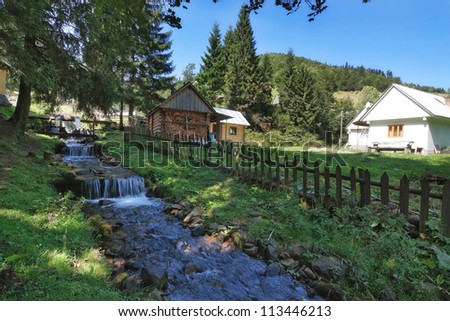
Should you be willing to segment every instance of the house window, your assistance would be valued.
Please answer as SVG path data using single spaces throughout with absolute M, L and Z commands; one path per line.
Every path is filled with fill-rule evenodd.
M 404 128 L 403 130 L 404 125 L 388 125 L 388 137 L 393 138 L 403 137 L 403 136 Z
M 237 135 L 237 127 L 229 127 L 229 134 L 232 135 Z

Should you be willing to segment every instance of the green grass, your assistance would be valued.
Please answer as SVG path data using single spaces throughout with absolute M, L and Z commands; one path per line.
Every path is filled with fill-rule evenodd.
M 403 218 L 391 215 L 384 209 L 375 205 L 370 207 L 358 208 L 352 200 L 348 200 L 344 208 L 338 209 L 332 217 L 322 208 L 306 209 L 295 194 L 282 192 L 271 192 L 252 185 L 240 182 L 228 174 L 214 169 L 180 166 L 179 162 L 157 153 L 149 153 L 144 166 L 137 166 L 137 149 L 132 148 L 130 159 L 133 169 L 146 178 L 147 185 L 153 186 L 169 200 L 181 198 L 186 199 L 195 206 L 203 206 L 208 214 L 206 225 L 213 222 L 229 226 L 240 226 L 241 239 L 251 241 L 262 239 L 267 240 L 271 234 L 287 251 L 296 244 L 301 244 L 307 249 L 303 255 L 305 265 L 312 258 L 321 254 L 338 256 L 349 261 L 353 271 L 345 278 L 334 277 L 330 280 L 343 286 L 346 300 L 375 300 L 381 298 L 381 294 L 386 288 L 395 293 L 399 300 L 440 300 L 439 296 L 424 289 L 424 283 L 432 283 L 448 294 L 450 276 L 448 263 L 443 255 L 437 253 L 450 253 L 450 240 L 439 235 L 437 219 L 430 221 L 432 232 L 421 240 L 411 239 L 406 232 L 406 222 Z M 415 164 L 410 170 L 419 175 L 420 169 L 444 175 L 449 170 L 440 168 L 449 161 L 447 157 L 427 157 L 417 158 L 409 156 L 389 155 L 372 155 L 358 154 L 346 158 L 350 164 L 363 164 L 375 172 L 389 169 L 393 176 L 401 177 L 394 166 L 399 166 L 398 172 Z M 116 133 L 105 137 L 105 141 L 110 140 L 121 141 L 121 135 Z M 262 214 L 262 220 L 253 220 L 250 214 L 254 209 Z M 395 165 L 388 166 L 390 162 Z
M 0 139 L 0 264 L 0 277 L 3 271 L 14 271 L 15 279 L 5 287 L 1 286 L 5 280 L 0 279 L 1 300 L 121 300 L 125 298 L 108 282 L 111 272 L 110 267 L 104 260 L 98 249 L 99 241 L 95 235 L 93 229 L 87 222 L 81 210 L 82 201 L 74 199 L 72 195 L 59 195 L 52 186 L 50 182 L 57 176 L 60 169 L 58 165 L 52 165 L 42 158 L 44 150 L 52 150 L 58 141 L 44 136 L 30 134 L 21 145 L 12 139 Z M 36 153 L 36 157 L 26 157 L 29 151 Z

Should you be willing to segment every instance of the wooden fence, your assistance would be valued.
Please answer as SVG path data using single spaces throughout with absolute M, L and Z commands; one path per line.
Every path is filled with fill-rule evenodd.
M 404 215 L 410 215 L 410 201 L 412 196 L 416 195 L 420 198 L 419 213 L 420 219 L 419 232 L 424 233 L 427 229 L 427 223 L 430 213 L 430 202 L 434 199 L 440 201 L 441 213 L 441 234 L 450 238 L 450 180 L 444 181 L 442 191 L 438 193 L 430 191 L 431 183 L 426 177 L 421 179 L 419 188 L 412 188 L 409 178 L 405 175 L 401 178 L 399 185 L 391 184 L 389 176 L 385 171 L 379 180 L 373 180 L 369 170 L 351 168 L 347 175 L 343 173 L 343 168 L 339 165 L 332 167 L 324 162 L 315 161 L 313 164 L 308 161 L 307 154 L 280 157 L 278 151 L 274 153 L 271 149 L 228 142 L 213 145 L 194 142 L 169 142 L 170 138 L 165 135 L 154 136 L 140 131 L 132 130 L 132 139 L 139 139 L 143 138 L 159 143 L 159 150 L 164 154 L 176 157 L 190 158 L 203 165 L 225 170 L 231 173 L 239 179 L 249 181 L 266 189 L 292 191 L 292 186 L 302 186 L 298 193 L 304 201 L 310 201 L 314 204 L 322 203 L 326 207 L 334 206 L 342 207 L 346 198 L 353 197 L 363 207 L 375 201 L 389 207 L 395 199 L 400 213 Z M 374 196 L 374 187 L 379 189 L 379 194 Z M 348 186 L 343 186 L 346 181 Z

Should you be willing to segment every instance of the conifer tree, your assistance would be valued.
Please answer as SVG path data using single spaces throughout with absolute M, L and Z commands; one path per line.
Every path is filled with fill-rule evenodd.
M 326 92 L 318 83 L 314 75 L 306 66 L 302 65 L 298 67 L 295 63 L 295 55 L 291 49 L 286 56 L 285 68 L 282 75 L 280 93 L 280 108 L 277 113 L 278 118 L 284 121 L 283 126 L 289 125 L 286 128 L 294 134 L 299 135 L 306 133 L 314 134 L 319 138 L 323 138 L 328 129 L 326 119 L 331 97 Z
M 258 57 L 256 54 L 256 43 L 254 37 L 249 14 L 246 6 L 242 6 L 239 17 L 235 30 L 231 33 L 227 33 L 226 41 L 227 51 L 227 60 L 228 68 L 226 77 L 229 108 L 241 111 L 245 113 L 253 102 L 251 93 L 256 82 L 258 63 Z
M 225 62 L 224 51 L 219 25 L 215 23 L 209 39 L 209 46 L 207 47 L 207 51 L 202 59 L 202 63 L 200 67 L 200 72 L 198 76 L 199 90 L 212 105 L 221 105 L 223 98 L 225 79 L 226 66 Z

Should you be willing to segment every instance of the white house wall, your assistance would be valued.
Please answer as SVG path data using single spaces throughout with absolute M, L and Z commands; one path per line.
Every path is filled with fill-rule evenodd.
M 438 118 L 429 118 L 430 133 L 431 143 L 441 148 L 446 147 L 450 147 L 450 134 L 449 136 L 450 128 L 450 119 Z
M 392 120 L 410 118 L 419 118 L 428 117 L 429 115 L 423 110 L 413 102 L 393 87 L 372 109 L 364 118 L 365 121 L 371 121 L 388 120 L 386 119 Z
M 409 142 L 413 142 L 412 149 L 421 148 L 424 150 L 433 150 L 433 146 L 429 142 L 429 129 L 428 122 L 422 118 L 417 118 L 415 119 L 404 119 L 376 121 L 371 121 L 370 126 L 368 142 L 370 146 L 374 143 L 394 145 L 405 146 Z M 388 125 L 403 125 L 403 137 L 388 137 Z

